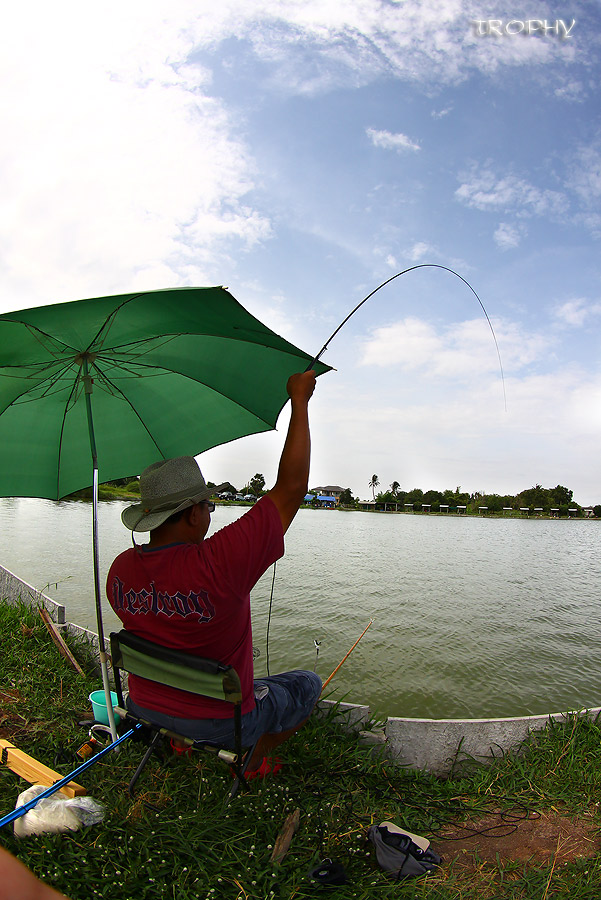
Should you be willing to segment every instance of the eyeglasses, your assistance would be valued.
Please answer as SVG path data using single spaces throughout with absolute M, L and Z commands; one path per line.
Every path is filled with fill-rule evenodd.
M 205 504 L 207 508 L 209 513 L 213 513 L 215 510 L 215 502 L 211 501 L 201 501 L 204 506 Z

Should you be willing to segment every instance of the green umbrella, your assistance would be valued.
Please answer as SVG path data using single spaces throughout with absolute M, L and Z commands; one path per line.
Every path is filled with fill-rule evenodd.
M 93 486 L 94 580 L 104 688 L 109 699 L 99 583 L 97 508 L 98 483 L 137 474 L 156 459 L 192 455 L 249 434 L 273 429 L 287 399 L 286 382 L 289 375 L 306 368 L 313 358 L 273 332 L 245 310 L 224 287 L 171 289 L 82 300 L 0 314 L 0 496 L 21 496 L 59 499 L 89 485 Z M 318 375 L 331 368 L 321 363 L 314 363 Z

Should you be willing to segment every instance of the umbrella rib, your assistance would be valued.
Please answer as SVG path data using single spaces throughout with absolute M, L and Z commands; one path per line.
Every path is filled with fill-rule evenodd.
M 222 396 L 229 400 L 237 407 L 244 410 L 256 419 L 261 422 L 272 428 L 272 423 L 247 406 L 238 401 L 228 394 L 218 391 L 206 382 L 192 377 L 180 372 L 174 372 L 184 378 L 190 380 L 202 385 L 209 390 Z M 108 384 L 129 403 L 131 407 L 139 418 L 139 414 L 129 400 L 107 375 L 99 369 L 97 369 L 99 375 L 102 380 Z M 136 366 L 152 369 L 154 366 L 138 362 Z M 163 370 L 163 373 L 154 373 L 151 377 L 160 377 L 160 374 L 169 374 L 168 370 Z M 115 367 L 121 368 L 114 360 L 110 360 Z M 286 397 L 283 406 L 288 401 Z M 137 377 L 150 377 L 138 375 Z M 95 361 L 93 366 L 97 368 Z
M 49 334 L 39 327 L 21 319 L 15 318 L 10 318 L 6 314 L 3 319 L 25 326 L 36 340 L 43 346 L 46 351 L 52 353 L 53 351 L 46 346 L 40 338 L 41 335 L 56 344 L 60 344 L 64 347 L 72 350 L 78 352 L 73 346 L 62 340 Z M 123 306 L 146 293 L 154 293 L 152 292 L 139 292 L 123 300 L 110 314 L 104 321 L 87 347 L 85 353 L 89 350 L 99 338 L 105 328 L 108 331 L 113 322 L 116 315 Z
M 63 368 L 38 382 L 35 387 L 40 388 L 47 382 L 46 386 L 39 393 L 34 396 L 28 396 L 31 392 L 32 388 L 25 388 L 21 393 L 14 397 L 11 401 L 2 411 L 3 412 L 12 406 L 37 402 L 42 398 L 61 391 L 63 386 L 58 384 L 59 380 L 68 368 L 66 364 Z M 72 392 L 66 405 L 68 405 L 74 392 Z M 56 387 L 55 391 L 51 390 Z
M 161 457 L 165 458 L 165 455 L 156 440 L 154 436 L 149 429 L 134 405 L 131 401 L 106 374 L 101 371 L 94 362 L 93 365 L 101 381 L 109 385 L 112 389 L 113 395 L 118 395 L 126 402 L 138 419 L 140 423 L 157 449 L 157 450 Z
M 105 331 L 103 341 L 105 340 L 117 314 L 124 306 L 147 293 L 155 293 L 154 291 L 143 291 L 136 294 L 126 297 L 105 319 L 92 340 L 89 344 L 87 350 L 94 346 L 100 339 L 100 335 Z
M 17 369 L 19 370 L 24 369 L 32 369 L 34 374 L 38 369 L 43 369 L 50 364 L 46 361 L 42 361 L 35 363 L 4 363 L 0 365 L 2 371 L 6 370 Z M 55 361 L 60 361 L 61 357 L 57 357 L 52 359 Z M 24 375 L 23 378 L 28 378 L 33 377 L 30 375 Z
M 187 334 L 192 334 L 189 332 L 179 332 L 161 336 L 155 335 L 151 337 L 129 342 L 119 345 L 111 345 L 111 352 L 127 353 L 131 352 L 123 348 L 135 348 L 139 347 L 144 348 L 152 341 L 161 338 L 160 342 L 154 345 L 152 349 L 155 350 L 177 338 Z M 136 351 L 136 358 L 143 354 L 144 350 Z M 98 353 L 101 355 L 102 351 Z
M 75 352 L 75 349 L 71 345 L 52 335 L 44 331 L 38 327 L 27 322 L 17 319 L 10 319 L 7 320 L 22 325 L 27 329 L 43 348 L 46 351 L 53 355 L 55 359 L 60 359 L 60 355 L 54 356 L 54 351 L 43 343 L 39 336 L 43 336 L 56 345 L 58 344 Z
M 151 340 L 163 338 L 163 344 L 180 337 L 206 337 L 256 345 L 266 349 L 281 352 L 281 348 L 275 347 L 265 339 L 267 335 L 257 329 L 251 329 L 247 328 L 241 329 L 237 326 L 232 326 L 233 331 L 243 331 L 245 335 L 256 333 L 257 338 L 251 340 L 245 336 L 237 336 L 233 334 L 216 334 L 209 331 L 182 331 L 161 335 L 154 335 L 150 338 L 143 338 L 118 345 L 111 345 L 111 351 L 126 352 L 124 348 L 147 344 Z M 294 356 L 308 360 L 313 358 L 302 350 L 297 353 L 291 352 L 298 348 L 286 341 L 288 345 L 287 352 Z M 286 340 L 273 333 L 274 337 L 281 341 Z M 157 347 L 163 346 L 160 342 Z

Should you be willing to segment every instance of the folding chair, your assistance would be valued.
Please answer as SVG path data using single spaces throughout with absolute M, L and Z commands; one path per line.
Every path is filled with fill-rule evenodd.
M 169 737 L 196 749 L 203 749 L 215 755 L 229 766 L 235 775 L 235 779 L 226 798 L 226 803 L 234 797 L 242 784 L 246 785 L 245 773 L 257 743 L 243 749 L 241 734 L 241 712 L 242 694 L 239 676 L 233 667 L 213 659 L 199 657 L 162 646 L 126 631 L 110 634 L 111 655 L 119 707 L 117 711 L 121 718 L 131 724 L 141 723 L 150 743 L 129 785 L 129 792 L 132 797 L 135 785 L 160 740 Z M 164 685 L 231 703 L 233 707 L 234 735 L 234 750 L 182 736 L 148 720 L 139 718 L 126 709 L 122 691 L 121 670 Z

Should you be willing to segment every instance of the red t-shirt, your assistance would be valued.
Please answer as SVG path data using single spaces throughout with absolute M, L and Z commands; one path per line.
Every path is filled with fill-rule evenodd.
M 107 594 L 110 604 L 128 631 L 167 647 L 216 659 L 234 666 L 240 677 L 243 695 L 242 714 L 254 709 L 250 591 L 269 566 L 284 554 L 282 526 L 278 511 L 269 497 L 265 497 L 240 518 L 197 545 L 189 543 L 176 544 L 152 550 L 144 546 L 126 550 L 115 559 L 107 577 Z M 227 718 L 231 716 L 231 706 L 222 701 L 195 695 L 131 675 L 128 681 L 131 699 L 141 706 L 179 718 Z

